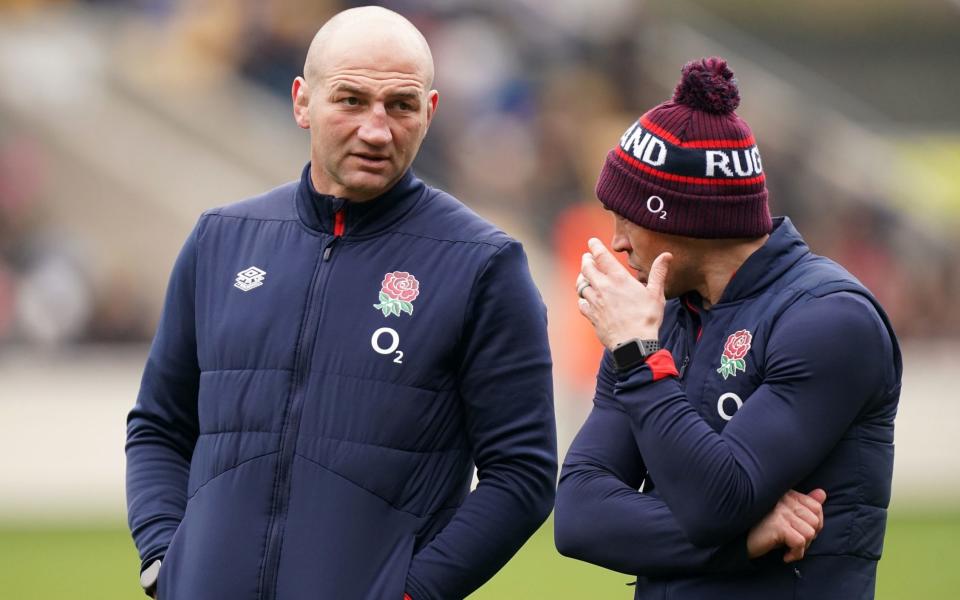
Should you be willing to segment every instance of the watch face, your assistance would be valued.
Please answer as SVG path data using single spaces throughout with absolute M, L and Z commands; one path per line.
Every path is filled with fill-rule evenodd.
M 633 340 L 622 345 L 614 349 L 613 353 L 615 361 L 618 367 L 623 368 L 644 361 L 645 355 L 637 341 Z

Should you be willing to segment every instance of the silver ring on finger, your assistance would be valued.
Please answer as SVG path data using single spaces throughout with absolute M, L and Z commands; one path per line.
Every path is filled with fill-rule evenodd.
M 591 284 L 587 281 L 578 286 L 577 290 L 577 294 L 580 298 L 584 298 L 583 293 L 585 289 L 591 286 Z

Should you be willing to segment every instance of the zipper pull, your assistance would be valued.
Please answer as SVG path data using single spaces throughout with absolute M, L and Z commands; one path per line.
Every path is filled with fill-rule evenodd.
M 323 261 L 328 262 L 332 254 L 332 251 L 335 244 L 339 237 L 335 237 L 327 244 L 323 252 Z
M 686 354 L 679 370 L 679 378 L 681 379 L 684 377 L 685 371 L 690 361 L 690 356 Z

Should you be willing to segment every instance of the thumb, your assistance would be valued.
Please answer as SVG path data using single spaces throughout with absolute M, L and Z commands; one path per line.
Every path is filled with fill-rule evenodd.
M 827 495 L 823 489 L 817 488 L 809 493 L 808 496 L 809 496 L 821 504 L 825 502 Z
M 664 296 L 665 281 L 669 271 L 669 265 L 673 258 L 669 251 L 661 254 L 653 261 L 648 278 L 647 288 L 652 292 L 659 296 Z

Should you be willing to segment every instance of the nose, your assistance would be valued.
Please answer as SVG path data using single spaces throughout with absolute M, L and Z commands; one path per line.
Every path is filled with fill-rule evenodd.
M 629 240 L 618 219 L 615 225 L 615 229 L 611 243 L 611 248 L 617 252 L 628 252 L 632 250 Z
M 358 137 L 364 142 L 372 146 L 381 147 L 389 144 L 392 140 L 392 133 L 390 129 L 385 107 L 380 103 L 375 103 L 367 113 L 365 118 L 358 131 Z

